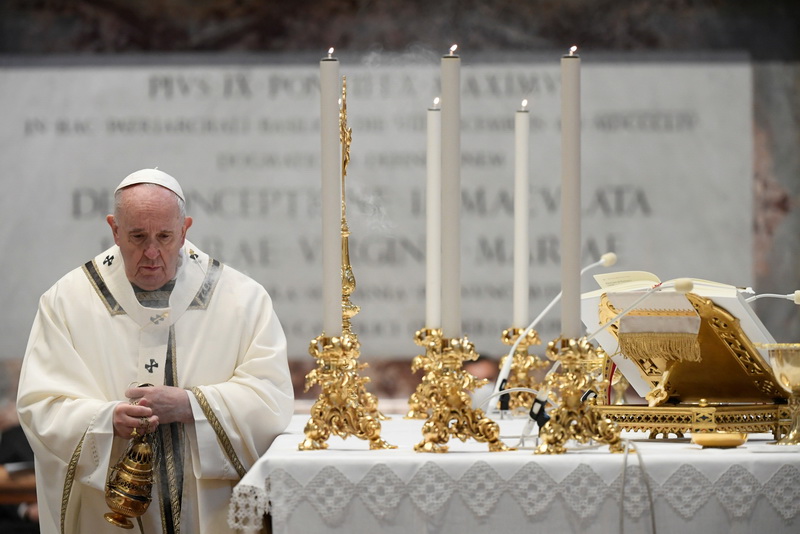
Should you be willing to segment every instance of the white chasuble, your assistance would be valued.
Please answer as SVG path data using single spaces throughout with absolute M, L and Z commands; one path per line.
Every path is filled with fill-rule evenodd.
M 19 418 L 35 452 L 41 533 L 117 533 L 121 530 L 106 521 L 105 484 L 110 471 L 130 441 L 114 436 L 112 417 L 116 403 L 127 402 L 124 393 L 132 384 L 174 385 L 188 390 L 195 423 L 160 425 L 158 432 L 164 460 L 154 485 L 151 504 L 141 519 L 145 533 L 228 533 L 227 512 L 232 488 L 288 423 L 293 409 L 293 393 L 286 356 L 286 339 L 265 288 L 243 274 L 208 257 L 187 241 L 181 253 L 181 264 L 166 308 L 149 308 L 140 304 L 125 274 L 122 256 L 116 245 L 62 278 L 42 296 L 24 359 L 18 397 Z

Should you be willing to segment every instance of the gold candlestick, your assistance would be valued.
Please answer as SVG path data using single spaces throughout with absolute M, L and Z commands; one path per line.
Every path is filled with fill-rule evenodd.
M 423 371 L 423 377 L 408 400 L 409 410 L 404 418 L 408 419 L 426 419 L 430 416 L 433 406 L 432 402 L 435 380 L 434 368 L 442 349 L 442 329 L 423 328 L 415 333 L 415 343 L 424 348 L 424 353 L 413 357 L 411 368 L 412 372 Z
M 451 437 L 456 437 L 464 441 L 471 437 L 479 441 L 488 443 L 490 451 L 499 451 L 510 450 L 499 438 L 499 425 L 484 415 L 483 410 L 472 408 L 472 401 L 468 393 L 485 384 L 487 380 L 479 380 L 463 369 L 463 361 L 478 359 L 478 355 L 474 350 L 474 345 L 465 337 L 458 339 L 447 338 L 442 340 L 441 351 L 431 354 L 436 357 L 432 367 L 430 379 L 430 415 L 422 427 L 423 440 L 414 447 L 414 451 L 439 453 L 448 451 L 447 443 Z
M 550 373 L 545 379 L 545 387 L 558 393 L 559 405 L 550 412 L 550 419 L 539 432 L 540 444 L 534 453 L 539 454 L 561 454 L 566 452 L 565 444 L 570 439 L 585 443 L 591 439 L 608 444 L 610 452 L 622 452 L 623 448 L 619 435 L 619 428 L 611 421 L 601 416 L 598 410 L 592 410 L 594 400 L 585 400 L 585 393 L 592 391 L 599 394 L 607 392 L 608 384 L 605 380 L 598 382 L 595 376 L 602 373 L 603 359 L 586 338 L 574 339 L 565 339 L 560 337 L 548 344 L 546 352 L 549 359 L 562 362 L 558 372 Z
M 526 330 L 522 328 L 510 328 L 503 331 L 501 338 L 503 343 L 511 347 L 520 339 L 512 356 L 512 361 L 509 374 L 506 382 L 501 389 L 520 388 L 528 388 L 538 392 L 541 386 L 532 372 L 549 366 L 551 363 L 528 353 L 529 346 L 542 344 L 536 331 L 530 328 L 524 338 L 518 339 Z M 508 409 L 513 410 L 525 408 L 526 412 L 530 408 L 535 397 L 532 393 L 521 391 L 506 394 L 509 398 Z M 509 355 L 505 355 L 499 362 L 499 368 L 502 370 Z
M 322 335 L 312 340 L 309 349 L 310 354 L 317 360 L 317 367 L 306 376 L 306 391 L 314 384 L 319 384 L 322 390 L 311 410 L 311 417 L 304 428 L 305 438 L 298 446 L 298 450 L 318 450 L 327 448 L 327 439 L 333 434 L 343 438 L 352 436 L 370 441 L 370 449 L 382 449 L 395 448 L 380 437 L 381 425 L 378 419 L 372 416 L 361 400 L 363 385 L 362 379 L 358 374 L 359 367 L 356 361 L 359 355 L 358 341 L 351 336 L 331 337 Z

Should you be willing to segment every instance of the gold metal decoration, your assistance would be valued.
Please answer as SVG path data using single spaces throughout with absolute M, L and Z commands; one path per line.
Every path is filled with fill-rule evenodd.
M 346 215 L 346 190 L 345 183 L 350 157 L 350 148 L 352 140 L 352 129 L 347 126 L 346 81 L 346 77 L 343 78 L 341 106 L 339 119 L 340 131 L 340 141 L 342 149 L 341 168 L 341 236 L 342 265 L 341 269 L 342 281 L 342 320 L 343 336 L 356 336 L 352 331 L 351 320 L 360 310 L 359 306 L 352 304 L 349 296 L 356 290 L 356 281 L 349 258 L 349 237 L 350 233 Z
M 125 529 L 133 529 L 133 524 L 129 518 L 139 517 L 145 513 L 151 501 L 151 494 L 155 461 L 153 441 L 154 434 L 136 434 L 118 462 L 111 470 L 106 486 L 105 497 L 106 504 L 112 511 L 103 515 L 108 522 Z
M 346 78 L 343 77 L 342 97 L 339 121 L 342 150 L 341 183 L 342 321 L 342 336 L 328 336 L 324 333 L 311 341 L 308 352 L 317 360 L 317 367 L 306 374 L 305 391 L 317 383 L 322 391 L 311 409 L 311 417 L 305 428 L 305 440 L 298 445 L 299 450 L 327 449 L 327 439 L 333 434 L 343 438 L 353 436 L 370 441 L 370 449 L 396 448 L 380 438 L 381 425 L 379 420 L 387 418 L 379 411 L 377 398 L 365 389 L 370 379 L 359 374 L 368 365 L 357 361 L 360 354 L 360 343 L 352 328 L 351 320 L 360 310 L 359 306 L 353 304 L 349 298 L 356 288 L 356 281 L 350 261 L 349 250 L 349 229 L 346 216 L 345 180 L 350 157 L 350 147 L 352 139 L 352 130 L 347 127 Z
M 432 399 L 434 390 L 435 376 L 434 370 L 436 362 L 439 361 L 439 355 L 442 349 L 442 333 L 441 329 L 424 328 L 415 332 L 415 343 L 423 348 L 425 352 L 413 358 L 411 368 L 412 372 L 423 371 L 423 375 L 421 381 L 409 398 L 409 410 L 406 415 L 405 419 L 426 419 L 431 415 L 433 407 Z
M 651 386 L 650 399 L 656 400 L 656 405 L 632 405 L 618 406 L 598 405 L 593 408 L 602 416 L 611 420 L 624 430 L 649 432 L 651 438 L 673 434 L 679 437 L 691 432 L 727 432 L 772 433 L 778 440 L 791 429 L 791 415 L 785 399 L 789 396 L 756 346 L 742 330 L 739 319 L 708 298 L 687 292 L 686 296 L 701 318 L 697 339 L 701 358 L 697 361 L 678 361 L 653 355 L 623 356 L 635 363 L 641 376 Z M 604 324 L 619 313 L 604 295 L 599 303 L 599 323 Z M 609 326 L 610 333 L 618 337 L 618 324 Z M 665 339 L 663 344 L 668 345 L 671 340 Z
M 684 361 L 652 355 L 640 355 L 631 358 L 623 352 L 639 369 L 641 377 L 651 385 L 652 398 L 658 402 L 654 406 L 673 405 L 678 403 L 695 404 L 704 398 L 710 403 L 770 403 L 781 402 L 789 396 L 776 379 L 772 369 L 742 329 L 739 319 L 710 299 L 689 292 L 686 296 L 701 318 L 697 339 L 701 357 L 695 361 Z M 600 300 L 599 319 L 601 324 L 615 316 L 618 312 L 604 295 Z M 609 327 L 609 331 L 618 338 L 618 329 L 616 324 Z M 666 347 L 673 341 L 665 336 L 661 342 Z
M 619 434 L 619 428 L 610 420 L 603 417 L 597 410 L 592 410 L 595 400 L 584 400 L 587 392 L 594 391 L 598 396 L 606 394 L 609 382 L 595 378 L 602 370 L 604 359 L 586 339 L 566 339 L 560 337 L 548 344 L 546 354 L 552 361 L 560 361 L 560 369 L 546 377 L 545 384 L 549 391 L 556 392 L 559 400 L 558 406 L 550 412 L 550 419 L 539 432 L 540 443 L 535 452 L 537 454 L 561 454 L 566 452 L 565 444 L 571 439 L 584 443 L 593 440 L 609 445 L 610 452 L 622 452 L 623 447 Z
M 538 357 L 534 354 L 529 354 L 528 350 L 530 346 L 542 344 L 536 330 L 530 329 L 523 338 L 519 339 L 526 329 L 521 328 L 510 328 L 503 331 L 501 338 L 504 344 L 512 346 L 519 341 L 513 355 L 509 375 L 503 389 L 518 388 L 528 388 L 538 392 L 541 385 L 537 380 L 533 373 L 537 370 L 547 367 L 552 363 Z M 510 396 L 508 410 L 524 409 L 529 410 L 536 395 L 525 391 L 519 391 L 506 394 Z M 506 359 L 510 356 L 506 354 L 500 361 L 499 368 L 503 369 Z
M 654 439 L 660 436 L 666 439 L 671 434 L 682 438 L 686 433 L 701 432 L 727 432 L 772 433 L 777 437 L 789 430 L 789 412 L 786 404 L 754 404 L 746 405 L 724 404 L 713 404 L 702 399 L 696 404 L 681 404 L 673 406 L 650 407 L 645 405 L 597 405 L 592 408 L 602 417 L 609 419 L 619 426 L 620 430 L 649 432 L 649 438 Z
M 784 437 L 774 443 L 778 445 L 795 445 L 800 444 L 800 343 L 768 343 L 759 346 L 768 350 L 775 375 L 778 381 L 790 394 L 788 402 L 788 410 L 791 416 L 791 426 Z
M 478 355 L 472 343 L 465 338 L 442 338 L 441 351 L 429 353 L 436 358 L 431 366 L 430 387 L 427 391 L 430 396 L 430 415 L 422 426 L 423 440 L 414 446 L 414 451 L 441 453 L 448 451 L 447 443 L 452 436 L 465 441 L 470 437 L 488 444 L 490 451 L 502 451 L 510 449 L 499 439 L 499 425 L 487 417 L 482 410 L 472 407 L 472 400 L 468 392 L 472 391 L 486 384 L 487 380 L 480 380 L 463 369 L 463 362 L 477 359 Z
M 331 337 L 320 335 L 311 342 L 309 352 L 317 361 L 318 366 L 306 375 L 306 391 L 314 384 L 319 384 L 322 391 L 311 409 L 311 417 L 304 428 L 305 438 L 298 446 L 299 450 L 318 450 L 327 448 L 327 439 L 333 434 L 343 438 L 352 436 L 370 441 L 370 449 L 381 449 L 396 448 L 380 438 L 381 422 L 369 413 L 368 408 L 360 401 L 360 393 L 363 388 L 363 380 L 358 373 L 359 367 L 356 361 L 359 355 L 358 340 L 351 336 Z
M 625 395 L 630 385 L 629 381 L 624 376 L 618 368 L 615 368 L 612 375 L 611 385 L 613 392 L 613 396 L 611 404 L 620 405 L 626 404 Z

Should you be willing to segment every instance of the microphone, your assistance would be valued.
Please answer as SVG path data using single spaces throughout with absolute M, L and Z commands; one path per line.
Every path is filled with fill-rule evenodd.
M 749 303 L 761 298 L 773 298 L 789 300 L 793 301 L 795 304 L 800 305 L 800 290 L 796 290 L 794 293 L 790 293 L 785 295 L 781 294 L 772 294 L 768 293 L 760 294 L 750 297 L 744 300 Z
M 528 333 L 535 328 L 542 319 L 561 299 L 562 292 L 559 292 L 553 299 L 519 336 L 511 348 L 496 381 L 494 389 L 490 398 L 496 397 L 500 391 L 504 389 L 508 379 L 513 361 L 513 356 L 518 347 L 521 340 L 527 337 Z M 590 270 L 600 266 L 609 267 L 617 263 L 617 255 L 612 252 L 607 252 L 601 256 L 599 260 L 581 269 L 580 276 Z M 494 413 L 494 407 L 490 410 Z

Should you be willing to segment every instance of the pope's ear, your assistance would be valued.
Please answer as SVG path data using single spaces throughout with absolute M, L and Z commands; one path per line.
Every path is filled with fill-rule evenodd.
M 187 216 L 184 221 L 182 236 L 184 240 L 185 240 L 188 229 L 192 226 L 193 222 L 193 220 L 191 217 Z
M 118 226 L 115 219 L 113 215 L 107 215 L 106 220 L 109 225 L 111 229 L 115 244 L 119 245 Z

